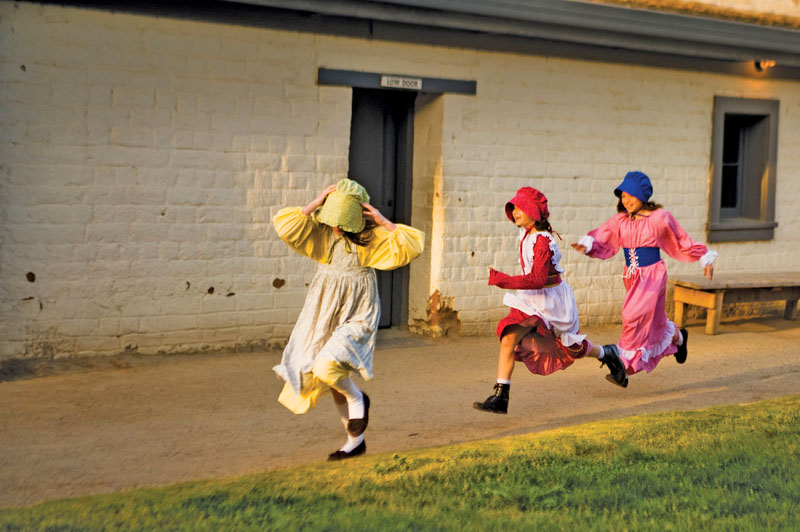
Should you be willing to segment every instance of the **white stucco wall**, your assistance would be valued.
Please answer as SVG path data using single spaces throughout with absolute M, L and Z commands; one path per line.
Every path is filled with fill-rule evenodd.
M 428 319 L 428 298 L 436 291 L 458 316 L 464 334 L 488 334 L 504 311 L 501 290 L 485 286 L 488 266 L 514 272 L 517 258 L 514 230 L 501 208 L 519 186 L 532 185 L 548 194 L 554 228 L 561 233 L 566 277 L 575 290 L 584 324 L 616 322 L 622 297 L 619 261 L 592 261 L 573 252 L 567 245 L 614 213 L 613 189 L 627 170 L 640 169 L 654 178 L 655 198 L 673 212 L 691 236 L 705 240 L 713 96 L 780 99 L 777 228 L 773 242 L 719 244 L 719 271 L 755 271 L 765 268 L 797 270 L 800 254 L 792 244 L 800 223 L 800 84 L 710 74 L 354 39 L 46 5 L 0 3 L 0 277 L 0 359 L 21 356 L 171 352 L 235 347 L 258 348 L 286 341 L 315 267 L 275 238 L 269 219 L 281 206 L 302 204 L 347 172 L 351 89 L 316 85 L 317 67 L 477 80 L 477 96 L 445 94 L 418 104 L 416 144 L 412 220 L 429 232 L 429 249 L 411 270 L 410 321 Z M 699 265 L 668 262 L 671 273 L 698 271 Z

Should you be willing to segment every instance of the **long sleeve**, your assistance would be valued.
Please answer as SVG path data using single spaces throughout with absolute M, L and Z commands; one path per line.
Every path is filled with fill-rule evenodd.
M 590 257 L 602 259 L 608 259 L 615 255 L 618 251 L 620 246 L 619 231 L 619 226 L 620 220 L 623 214 L 617 214 L 608 220 L 599 227 L 586 234 L 593 239 L 591 250 L 586 253 Z
M 395 224 L 397 228 L 393 231 L 389 231 L 380 226 L 374 229 L 373 237 L 367 245 L 358 247 L 359 261 L 362 266 L 374 268 L 380 270 L 392 270 L 407 265 L 424 251 L 424 232 L 412 227 L 402 224 Z
M 551 269 L 553 252 L 550 248 L 550 240 L 546 237 L 542 235 L 538 235 L 533 248 L 534 260 L 530 273 L 516 276 L 510 276 L 504 273 L 490 268 L 489 285 L 496 286 L 506 289 L 541 289 L 546 285 L 546 281 Z
M 675 219 L 671 213 L 665 210 L 655 211 L 662 218 L 658 238 L 659 246 L 671 257 L 682 262 L 692 262 L 697 261 L 704 257 L 709 251 L 706 245 L 693 241 L 691 237 L 686 233 Z M 714 256 L 717 254 L 713 252 Z
M 272 222 L 279 237 L 290 247 L 302 255 L 322 263 L 327 259 L 328 245 L 332 231 L 329 227 L 316 221 L 313 217 L 304 215 L 301 207 L 290 207 L 282 209 L 273 217 Z

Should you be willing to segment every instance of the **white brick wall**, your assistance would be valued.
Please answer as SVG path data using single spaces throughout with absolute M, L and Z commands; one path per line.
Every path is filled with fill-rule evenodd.
M 502 75 L 490 68 L 475 71 L 482 100 L 454 99 L 443 122 L 453 128 L 446 133 L 444 173 L 451 177 L 445 202 L 467 208 L 449 211 L 454 227 L 448 234 L 444 264 L 459 264 L 471 233 L 487 232 L 487 226 L 473 220 L 491 220 L 489 246 L 495 267 L 516 272 L 515 229 L 505 218 L 501 208 L 519 186 L 532 185 L 544 191 L 550 200 L 552 226 L 565 238 L 560 242 L 567 279 L 574 288 L 584 324 L 617 321 L 623 295 L 619 260 L 603 262 L 584 258 L 569 248 L 569 244 L 613 214 L 616 202 L 611 192 L 628 169 L 642 169 L 654 179 L 655 198 L 673 212 L 685 229 L 699 241 L 705 240 L 713 95 L 779 99 L 781 104 L 778 175 L 779 227 L 774 241 L 761 243 L 731 243 L 712 246 L 720 252 L 719 271 L 760 271 L 766 254 L 774 270 L 796 270 L 797 252 L 787 246 L 791 234 L 799 229 L 798 218 L 787 213 L 797 211 L 798 177 L 800 173 L 797 120 L 800 92 L 796 83 L 756 83 L 731 77 L 571 61 L 553 61 L 541 58 L 505 56 L 495 65 L 506 72 L 525 72 L 530 92 L 515 94 L 494 80 Z M 501 300 L 501 292 L 476 281 L 485 276 L 484 262 L 472 268 L 472 261 L 443 283 L 442 293 L 468 293 L 477 300 L 488 295 L 495 304 Z M 490 309 L 455 298 L 464 322 L 477 324 L 474 330 L 489 332 L 507 309 L 493 305 Z M 696 272 L 700 266 L 667 259 L 670 272 Z M 486 194 L 481 193 L 481 183 L 489 185 L 496 208 L 486 211 Z M 492 152 L 488 157 L 463 158 L 485 150 Z M 478 116 L 477 120 L 460 120 L 465 116 Z
M 412 219 L 430 233 L 428 251 L 411 269 L 410 319 L 426 319 L 426 301 L 434 291 L 451 300 L 467 334 L 488 333 L 504 311 L 501 291 L 485 285 L 489 265 L 511 272 L 516 268 L 515 232 L 501 208 L 519 186 L 534 185 L 549 195 L 553 226 L 561 233 L 566 277 L 574 288 L 584 323 L 616 322 L 622 297 L 619 261 L 592 261 L 574 253 L 567 245 L 614 213 L 613 189 L 627 169 L 640 168 L 653 177 L 657 199 L 666 205 L 693 236 L 703 240 L 707 208 L 711 115 L 714 95 L 778 99 L 781 103 L 778 167 L 778 228 L 773 242 L 718 245 L 720 271 L 758 270 L 767 254 L 774 269 L 795 269 L 800 257 L 790 240 L 800 231 L 800 123 L 800 88 L 796 82 L 754 81 L 728 76 L 362 40 L 55 6 L 0 2 L 0 322 L 0 357 L 176 351 L 230 347 L 255 348 L 286 342 L 315 266 L 278 241 L 268 220 L 280 206 L 305 204 L 318 190 L 347 173 L 351 94 L 349 88 L 316 86 L 318 66 L 478 80 L 477 96 L 441 95 L 417 112 L 417 139 L 428 138 L 416 152 Z M 690 272 L 698 267 L 670 262 L 670 272 Z
M 313 268 L 295 258 L 273 237 L 269 216 L 281 205 L 302 202 L 314 191 L 346 171 L 349 124 L 349 90 L 317 87 L 308 45 L 313 37 L 185 21 L 26 4 L 1 3 L 2 65 L 0 156 L 2 160 L 2 323 L 0 357 L 32 355 L 110 354 L 129 349 L 149 352 L 241 346 L 250 347 L 282 342 L 289 331 Z M 276 277 L 288 280 L 279 291 L 272 283 Z M 35 274 L 35 282 L 25 280 L 27 271 Z

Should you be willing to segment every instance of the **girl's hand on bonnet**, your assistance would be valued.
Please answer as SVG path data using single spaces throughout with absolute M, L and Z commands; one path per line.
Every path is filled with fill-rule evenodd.
M 338 185 L 334 184 L 329 186 L 315 198 L 305 207 L 302 210 L 303 214 L 307 216 L 309 215 L 322 205 L 329 194 L 336 190 L 337 186 Z
M 578 243 L 571 243 L 571 247 L 577 251 L 581 253 L 585 253 L 586 252 L 586 248 L 585 246 Z
M 369 218 L 379 225 L 382 226 L 389 231 L 393 231 L 396 229 L 396 225 L 390 221 L 377 209 L 371 205 L 367 203 L 361 203 L 365 210 L 363 212 L 364 216 Z

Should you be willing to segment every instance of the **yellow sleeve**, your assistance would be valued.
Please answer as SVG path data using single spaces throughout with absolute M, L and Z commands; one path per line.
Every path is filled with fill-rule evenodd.
M 375 228 L 373 237 L 367 245 L 358 247 L 359 261 L 362 266 L 370 267 L 381 270 L 392 270 L 407 265 L 423 252 L 425 233 L 412 227 L 401 224 L 396 224 L 396 229 L 391 232 L 380 226 Z
M 279 237 L 290 247 L 302 255 L 310 258 L 318 262 L 324 263 L 328 255 L 328 244 L 331 230 L 327 225 L 319 223 L 311 216 L 303 215 L 301 207 L 290 207 L 282 209 L 273 217 L 272 222 Z

